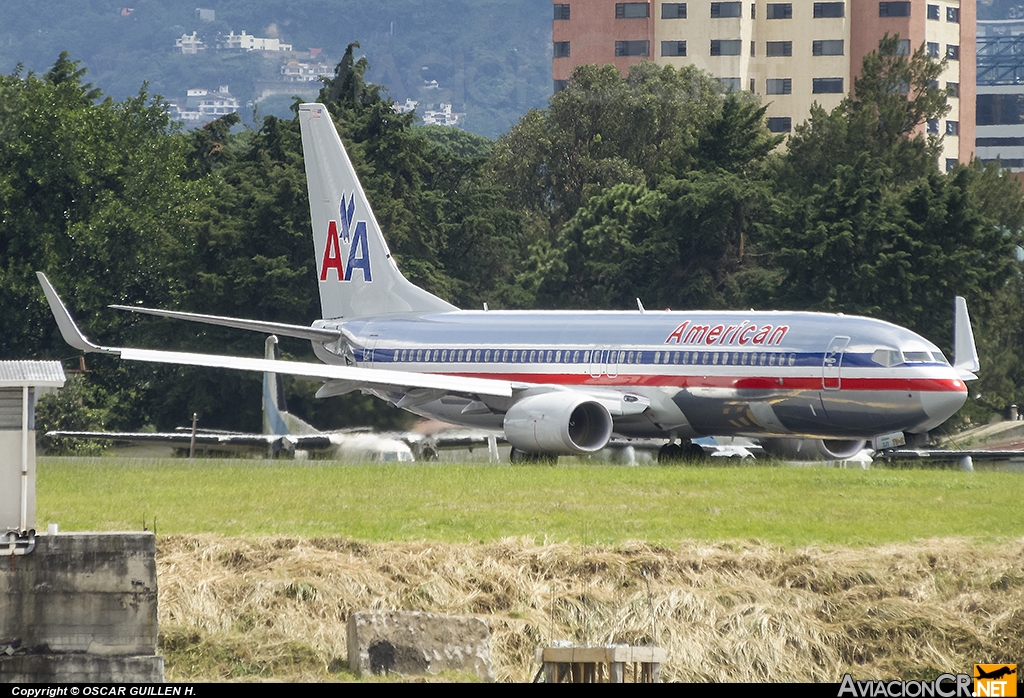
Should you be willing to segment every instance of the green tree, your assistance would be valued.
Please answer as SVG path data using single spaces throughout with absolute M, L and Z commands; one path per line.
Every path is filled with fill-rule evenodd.
M 945 94 L 934 86 L 944 66 L 918 50 L 911 57 L 898 53 L 898 37 L 885 38 L 866 59 L 854 93 L 829 114 L 817 106 L 806 124 L 798 126 L 777 169 L 774 203 L 764 229 L 764 249 L 773 251 L 768 263 L 779 282 L 766 296 L 767 302 L 784 307 L 865 314 L 896 322 L 927 336 L 948 352 L 951 348 L 953 296 L 962 294 L 968 300 L 983 361 L 982 382 L 971 387 L 993 396 L 1011 396 L 1020 370 L 1013 343 L 1018 340 L 1022 316 L 1009 317 L 1020 306 L 1010 290 L 1019 288 L 1020 269 L 1013 256 L 1024 229 L 1021 189 L 1015 181 L 977 162 L 941 173 L 937 166 L 942 144 L 938 137 L 924 135 L 924 123 L 942 118 L 948 111 Z
M 752 225 L 768 194 L 764 164 L 781 139 L 766 131 L 763 108 L 748 94 L 724 93 L 716 80 L 690 67 L 682 70 L 645 63 L 632 67 L 624 79 L 613 66 L 582 66 L 575 71 L 566 89 L 554 96 L 548 110 L 528 113 L 514 130 L 496 142 L 491 160 L 495 180 L 504 184 L 511 205 L 546 219 L 549 228 L 531 241 L 532 269 L 520 277 L 537 288 L 538 304 L 551 307 L 632 307 L 637 296 L 654 307 L 721 307 L 742 301 L 738 277 L 754 271 Z

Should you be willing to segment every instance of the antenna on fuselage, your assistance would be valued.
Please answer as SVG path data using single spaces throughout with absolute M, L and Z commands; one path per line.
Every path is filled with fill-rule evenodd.
M 639 297 L 637 297 L 636 300 L 638 309 L 641 314 L 645 313 L 645 309 Z

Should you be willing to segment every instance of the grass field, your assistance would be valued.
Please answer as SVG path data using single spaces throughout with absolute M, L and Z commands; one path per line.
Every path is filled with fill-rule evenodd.
M 933 678 L 942 672 L 968 672 L 973 662 L 1019 662 L 1024 656 L 1024 517 L 1020 505 L 1024 476 L 1019 473 L 766 466 L 632 467 L 566 463 L 558 467 L 448 464 L 392 467 L 234 460 L 40 458 L 37 479 L 37 523 L 58 522 L 63 530 L 136 530 L 156 524 L 161 650 L 169 681 L 353 680 L 346 670 L 346 622 L 355 609 L 396 609 L 485 616 L 490 624 L 495 678 L 526 682 L 534 676 L 533 651 L 548 642 L 659 644 L 669 653 L 661 675 L 666 681 L 839 681 L 846 671 L 858 678 Z
M 39 458 L 37 481 L 37 523 L 57 522 L 63 530 L 139 530 L 145 525 L 161 534 L 210 533 L 229 536 L 279 534 L 304 536 L 341 535 L 368 541 L 490 542 L 511 536 L 543 541 L 609 545 L 629 540 L 665 545 L 685 538 L 709 541 L 755 539 L 782 545 L 835 544 L 858 546 L 949 536 L 996 540 L 1024 535 L 1024 476 L 1016 473 L 919 470 L 850 470 L 819 467 L 629 467 L 583 464 L 558 466 L 460 465 L 398 466 L 282 463 L 278 461 L 81 458 Z

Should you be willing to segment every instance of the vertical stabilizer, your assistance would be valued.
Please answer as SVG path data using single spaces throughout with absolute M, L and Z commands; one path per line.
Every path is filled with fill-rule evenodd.
M 316 267 L 323 317 L 327 319 L 363 317 L 406 312 L 444 312 L 455 310 L 454 306 L 412 284 L 400 272 L 392 257 L 327 108 L 320 104 L 303 104 L 298 107 L 310 205 Z
M 267 372 L 263 377 L 263 433 L 277 436 L 315 434 L 320 433 L 314 427 L 288 412 L 285 400 L 283 380 L 279 374 Z M 265 358 L 269 360 L 279 360 L 278 339 L 275 335 L 269 335 L 265 342 Z

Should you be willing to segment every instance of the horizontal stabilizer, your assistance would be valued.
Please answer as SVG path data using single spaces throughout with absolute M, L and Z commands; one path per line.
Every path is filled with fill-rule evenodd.
M 153 309 L 137 306 L 111 305 L 107 307 L 114 309 L 227 327 L 280 335 L 327 343 L 335 341 L 341 336 L 340 331 L 284 323 L 270 322 L 158 309 Z

